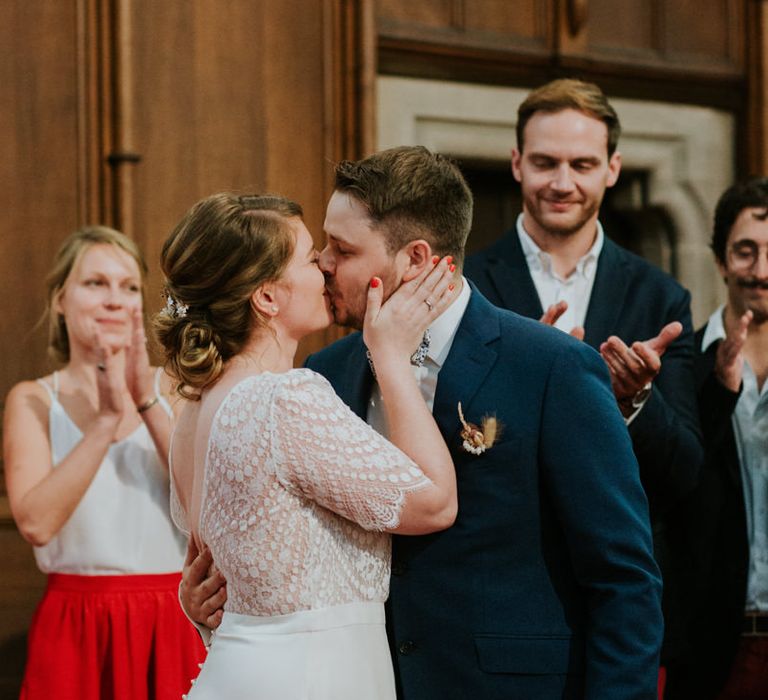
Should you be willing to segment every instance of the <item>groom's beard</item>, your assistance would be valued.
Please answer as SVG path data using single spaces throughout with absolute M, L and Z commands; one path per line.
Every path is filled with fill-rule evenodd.
M 354 289 L 351 293 L 341 293 L 338 289 L 334 277 L 326 277 L 326 287 L 330 299 L 335 323 L 340 326 L 362 331 L 366 310 L 368 289 L 367 285 Z M 376 275 L 383 280 L 385 302 L 400 284 L 393 273 Z

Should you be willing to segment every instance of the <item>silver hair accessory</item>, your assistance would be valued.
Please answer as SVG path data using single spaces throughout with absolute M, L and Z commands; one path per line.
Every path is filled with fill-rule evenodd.
M 431 335 L 429 329 L 427 329 L 419 346 L 410 359 L 410 363 L 415 366 L 420 367 L 423 365 L 427 357 L 431 341 Z M 369 351 L 366 347 L 366 356 L 372 373 L 375 379 L 376 377 L 376 371 Z
M 169 293 L 168 293 L 166 297 L 165 313 L 172 318 L 182 318 L 186 317 L 189 308 L 189 306 L 176 299 Z

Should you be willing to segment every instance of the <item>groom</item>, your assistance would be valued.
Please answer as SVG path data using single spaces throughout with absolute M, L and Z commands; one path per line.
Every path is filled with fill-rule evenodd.
M 419 371 L 421 388 L 453 456 L 458 478 L 459 514 L 451 529 L 427 536 L 394 536 L 388 630 L 400 697 L 406 700 L 470 699 L 497 700 L 552 700 L 564 698 L 630 700 L 655 699 L 659 649 L 662 633 L 659 574 L 652 556 L 647 507 L 629 437 L 614 399 L 604 362 L 594 350 L 561 332 L 493 306 L 461 276 L 464 247 L 471 223 L 472 195 L 455 164 L 420 147 L 400 147 L 340 165 L 324 223 L 329 242 L 319 257 L 337 323 L 361 329 L 369 280 L 378 275 L 389 294 L 429 261 L 432 255 L 452 255 L 457 266 L 455 301 L 433 324 L 427 361 Z M 341 398 L 360 416 L 385 433 L 376 382 L 368 366 L 361 333 L 353 333 L 309 358 L 306 365 L 328 378 Z M 464 445 L 459 402 L 465 419 L 482 428 L 484 416 L 495 416 L 502 427 L 500 439 L 478 455 Z M 194 619 L 210 620 L 200 598 L 216 581 L 201 582 L 200 567 L 188 567 L 181 599 Z

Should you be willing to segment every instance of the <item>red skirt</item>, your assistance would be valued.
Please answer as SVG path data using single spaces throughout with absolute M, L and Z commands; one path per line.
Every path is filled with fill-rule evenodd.
M 45 594 L 34 615 L 29 634 L 27 662 L 20 700 L 179 700 L 189 689 L 205 656 L 205 650 L 195 629 L 181 611 L 177 592 L 181 573 L 154 575 L 85 576 L 50 573 Z

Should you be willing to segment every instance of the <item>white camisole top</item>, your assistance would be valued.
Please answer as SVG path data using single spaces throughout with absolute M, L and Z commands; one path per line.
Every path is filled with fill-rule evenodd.
M 143 421 L 129 436 L 111 445 L 91 484 L 73 513 L 56 536 L 46 545 L 33 548 L 37 564 L 43 573 L 98 575 L 170 573 L 181 570 L 186 546 L 185 537 L 174 527 L 169 515 L 169 478 Z M 37 380 L 50 394 L 49 433 L 54 469 L 84 436 L 66 412 L 58 399 L 59 386 L 58 373 L 53 373 L 53 387 L 42 380 Z M 161 398 L 162 407 L 170 414 L 170 406 Z M 159 395 L 159 372 L 154 386 Z

